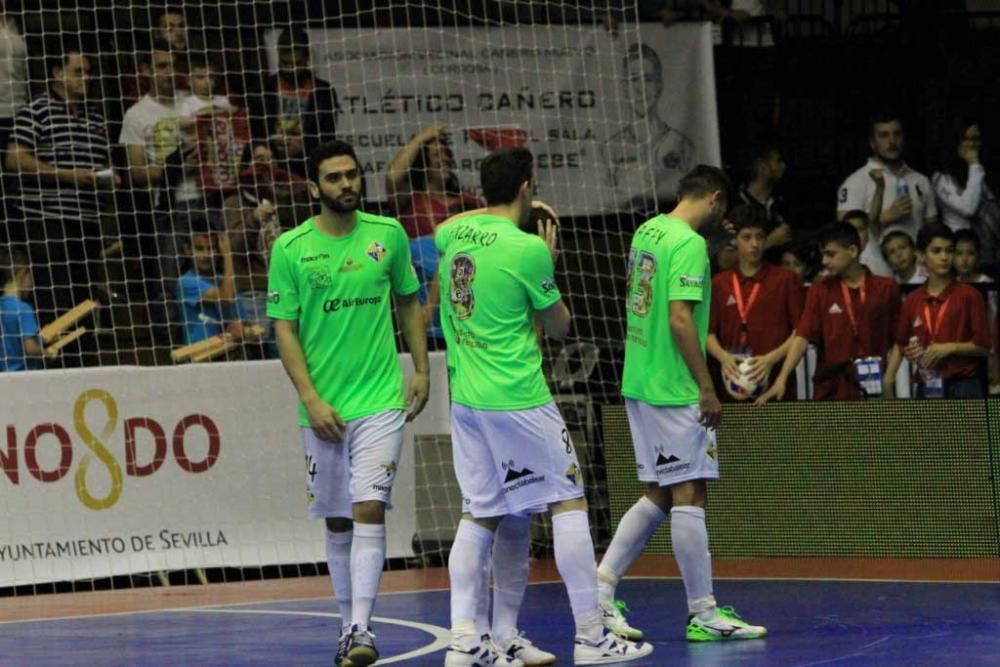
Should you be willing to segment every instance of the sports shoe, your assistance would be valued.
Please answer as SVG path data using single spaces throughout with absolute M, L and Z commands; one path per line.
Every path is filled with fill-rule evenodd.
M 625 602 L 617 600 L 607 602 L 603 601 L 599 603 L 602 614 L 602 621 L 604 626 L 608 631 L 630 640 L 641 640 L 644 636 L 643 631 L 634 628 L 629 625 L 624 614 L 630 612 Z
M 526 667 L 520 659 L 510 657 L 500 653 L 488 634 L 484 634 L 480 638 L 479 642 L 468 648 L 455 644 L 449 646 L 445 659 L 445 667 Z
M 349 630 L 342 630 L 341 634 L 338 640 L 337 649 L 334 661 L 334 665 L 338 667 L 353 667 L 350 661 L 346 659 L 347 654 L 350 644 L 350 640 L 351 634 Z
M 606 632 L 600 641 L 594 643 L 577 637 L 574 648 L 574 665 L 583 665 L 615 664 L 639 659 L 650 655 L 653 651 L 653 646 L 648 643 L 630 641 L 610 632 Z
M 352 667 L 366 667 L 374 663 L 379 658 L 379 653 L 374 644 L 374 635 L 369 627 L 362 628 L 356 624 L 351 627 L 349 642 L 349 647 L 344 662 Z
M 505 639 L 493 642 L 499 654 L 505 656 L 509 660 L 519 660 L 527 667 L 550 665 L 556 662 L 556 655 L 535 647 L 531 641 L 524 637 L 522 632 L 515 630 L 510 636 Z
M 717 608 L 717 613 L 715 617 L 707 621 L 700 620 L 697 615 L 689 616 L 686 634 L 687 641 L 692 642 L 719 641 L 757 639 L 766 637 L 767 631 L 764 627 L 751 625 L 742 620 L 731 606 Z

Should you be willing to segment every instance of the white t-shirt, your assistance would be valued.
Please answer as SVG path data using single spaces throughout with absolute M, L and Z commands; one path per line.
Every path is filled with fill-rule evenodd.
M 26 103 L 27 97 L 26 74 L 27 52 L 25 40 L 18 31 L 16 25 L 10 20 L 0 21 L 0 118 L 14 118 L 17 108 Z
M 874 169 L 880 169 L 884 172 L 885 188 L 882 211 L 886 212 L 905 187 L 911 197 L 912 209 L 910 214 L 883 228 L 880 236 L 870 235 L 869 243 L 861 253 L 861 262 L 869 267 L 872 272 L 883 277 L 893 277 L 893 272 L 880 252 L 882 237 L 891 231 L 898 230 L 906 232 L 914 241 L 923 224 L 936 218 L 938 213 L 935 197 L 927 177 L 904 164 L 898 174 L 894 174 L 881 162 L 871 157 L 865 165 L 848 176 L 839 189 L 837 208 L 838 214 L 857 209 L 868 212 L 877 187 L 868 173 Z
M 192 94 L 193 95 L 186 96 L 177 103 L 176 107 L 179 114 L 184 117 L 192 117 L 207 109 L 227 110 L 232 107 L 227 97 L 223 96 L 214 96 L 209 101 L 202 98 Z
M 182 131 L 179 126 L 181 115 L 180 110 L 187 102 L 188 94 L 176 94 L 172 105 L 166 105 L 147 94 L 126 111 L 118 143 L 126 145 L 144 145 L 146 149 L 146 158 L 150 165 L 163 166 L 170 155 L 179 148 L 182 137 Z M 185 178 L 174 191 L 174 200 L 180 202 L 197 200 L 202 196 L 195 179 Z M 161 201 L 157 192 L 157 204 Z
M 934 191 L 941 206 L 943 222 L 954 231 L 972 228 L 974 219 L 979 209 L 983 193 L 985 176 L 985 170 L 981 164 L 974 164 L 969 167 L 965 189 L 960 191 L 958 185 L 951 175 L 939 172 L 934 174 L 932 180 Z

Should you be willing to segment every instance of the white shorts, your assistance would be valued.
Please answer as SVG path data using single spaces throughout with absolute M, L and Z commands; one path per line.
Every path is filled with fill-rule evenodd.
M 715 432 L 707 429 L 699 423 L 699 409 L 697 405 L 676 407 L 668 406 L 654 406 L 639 400 L 626 399 L 626 406 L 636 459 L 638 479 L 642 481 L 656 483 L 660 486 L 669 486 L 687 481 L 702 479 L 719 479 L 719 468 Z
M 566 426 L 554 402 L 527 410 L 501 411 L 479 410 L 452 403 L 451 424 L 454 467 L 463 497 L 463 511 L 479 518 L 543 511 L 552 503 L 582 498 L 584 494 L 582 472 Z
M 367 501 L 380 501 L 388 505 L 403 443 L 404 415 L 403 410 L 390 410 L 347 422 L 344 438 L 339 444 L 320 440 L 309 427 L 301 427 L 302 444 L 306 461 L 306 479 L 310 518 L 352 517 L 352 503 Z

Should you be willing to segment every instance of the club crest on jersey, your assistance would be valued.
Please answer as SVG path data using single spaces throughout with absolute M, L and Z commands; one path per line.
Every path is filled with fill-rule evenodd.
M 387 477 L 392 477 L 395 473 L 397 469 L 397 464 L 395 461 L 391 461 L 386 464 L 381 464 L 381 468 L 385 471 Z
M 382 261 L 386 253 L 386 248 L 378 242 L 372 242 L 367 249 L 367 254 L 370 259 L 377 263 Z
M 569 467 L 566 472 L 566 476 L 569 481 L 575 485 L 580 486 L 582 482 L 579 469 L 576 463 L 572 463 Z

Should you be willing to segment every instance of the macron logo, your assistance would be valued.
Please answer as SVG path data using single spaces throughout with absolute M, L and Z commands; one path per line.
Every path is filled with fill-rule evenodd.
M 828 313 L 831 314 L 842 314 L 842 310 L 839 306 L 839 305 L 835 303 L 829 308 Z
M 727 300 L 725 305 L 727 306 L 731 306 L 736 305 L 736 301 L 734 296 L 730 295 Z
M 917 316 L 914 320 L 912 325 L 914 329 L 915 328 L 922 327 L 923 325 L 923 321 L 921 317 Z

